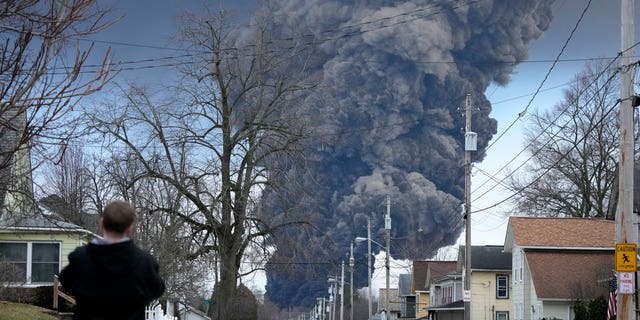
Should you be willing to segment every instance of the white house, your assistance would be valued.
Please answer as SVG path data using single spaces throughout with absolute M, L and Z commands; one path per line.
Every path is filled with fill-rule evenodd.
M 574 319 L 573 304 L 578 299 L 591 299 L 607 293 L 608 281 L 613 275 L 615 244 L 615 225 L 613 221 L 591 219 L 565 218 L 511 217 L 507 229 L 504 247 L 505 252 L 512 252 L 512 320 Z

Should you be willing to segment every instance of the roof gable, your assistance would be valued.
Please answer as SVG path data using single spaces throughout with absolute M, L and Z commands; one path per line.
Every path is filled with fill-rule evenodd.
M 509 220 L 505 244 L 505 249 L 510 250 L 511 245 L 515 244 L 522 247 L 550 247 L 573 248 L 613 248 L 615 243 L 615 223 L 611 221 L 599 219 L 567 218 L 533 217 L 518 217 L 512 216 Z
M 412 287 L 413 291 L 428 291 L 432 281 L 456 270 L 456 261 L 420 261 L 418 260 L 413 262 L 413 280 Z
M 608 280 L 612 276 L 611 267 L 614 263 L 614 251 L 549 251 L 533 250 L 525 253 L 538 299 L 563 299 L 592 298 L 607 292 Z

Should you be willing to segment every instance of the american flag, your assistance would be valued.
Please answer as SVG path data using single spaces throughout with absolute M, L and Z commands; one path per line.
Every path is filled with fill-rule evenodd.
M 617 313 L 617 278 L 615 275 L 610 282 L 609 287 L 609 296 L 608 303 L 607 316 L 606 320 L 610 320 L 610 319 L 614 318 Z

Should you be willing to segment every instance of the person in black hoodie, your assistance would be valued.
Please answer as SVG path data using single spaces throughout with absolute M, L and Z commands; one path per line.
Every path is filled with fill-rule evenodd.
M 60 272 L 59 279 L 66 291 L 76 298 L 76 308 L 73 320 L 145 320 L 145 306 L 162 295 L 165 289 L 165 284 L 159 274 L 159 267 L 155 258 L 135 245 L 129 237 L 134 228 L 135 210 L 129 203 L 122 201 L 115 201 L 107 204 L 99 221 L 103 234 L 103 239 L 95 239 L 87 245 L 79 247 L 69 254 L 69 264 Z

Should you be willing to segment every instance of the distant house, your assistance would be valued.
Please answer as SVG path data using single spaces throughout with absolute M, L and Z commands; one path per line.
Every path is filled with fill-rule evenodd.
M 591 299 L 600 295 L 606 294 L 608 281 L 612 275 L 612 269 L 614 265 L 615 239 L 615 225 L 613 221 L 572 218 L 511 217 L 507 229 L 504 250 L 512 253 L 512 320 L 537 320 L 545 318 L 574 319 L 573 304 L 576 299 Z
M 511 289 L 512 259 L 511 252 L 505 252 L 503 246 L 471 246 L 471 319 L 480 319 L 510 320 L 511 302 Z M 461 247 L 458 262 L 458 271 L 463 269 L 465 256 L 464 247 Z
M 13 281 L 18 285 L 29 287 L 45 285 L 52 285 L 54 276 L 68 263 L 67 255 L 77 247 L 85 244 L 96 235 L 73 224 L 48 219 L 44 216 L 9 218 L 5 214 L 0 221 L 0 258 L 16 266 L 22 272 Z
M 503 246 L 471 246 L 471 319 L 509 320 L 511 307 L 510 298 L 511 254 L 503 251 Z M 464 247 L 460 247 L 455 269 L 439 278 L 431 279 L 429 319 L 437 320 L 464 319 L 464 304 L 462 299 L 465 252 Z
M 412 283 L 412 291 L 416 298 L 416 318 L 423 318 L 428 316 L 430 304 L 430 289 L 432 281 L 456 270 L 457 262 L 455 261 L 431 261 L 417 260 L 413 262 Z
M 429 319 L 436 320 L 459 320 L 464 318 L 464 308 L 462 298 L 462 290 L 463 286 L 462 279 L 462 274 L 458 271 L 454 269 L 453 271 L 437 278 L 432 278 L 430 289 L 430 294 Z
M 8 284 L 29 287 L 51 285 L 53 281 L 53 276 L 68 264 L 67 255 L 77 247 L 86 243 L 96 235 L 74 224 L 59 221 L 52 212 L 44 208 L 34 201 L 32 170 L 29 153 L 29 148 L 25 146 L 17 151 L 10 166 L 11 176 L 9 189 L 0 200 L 0 259 L 15 267 L 12 271 L 18 270 Z
M 416 297 L 412 291 L 412 274 L 399 274 L 398 285 L 398 296 L 397 298 L 401 304 L 400 318 L 409 319 L 415 319 L 416 315 Z

